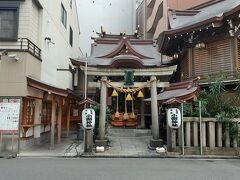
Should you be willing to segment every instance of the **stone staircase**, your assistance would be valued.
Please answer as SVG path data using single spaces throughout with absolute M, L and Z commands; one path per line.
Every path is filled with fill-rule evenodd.
M 121 128 L 109 128 L 107 131 L 109 136 L 118 137 L 136 137 L 147 136 L 151 136 L 151 130 L 149 129 L 137 129 Z

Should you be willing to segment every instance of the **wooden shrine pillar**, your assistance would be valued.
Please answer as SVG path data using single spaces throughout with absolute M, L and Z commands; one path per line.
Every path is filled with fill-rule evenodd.
M 51 118 L 51 147 L 49 148 L 54 149 L 54 144 L 55 136 L 54 138 L 55 134 L 55 129 L 56 115 L 56 106 L 55 97 L 56 99 L 55 95 L 52 95 L 52 109 L 51 113 L 52 111 Z
M 103 82 L 107 80 L 107 77 L 103 76 L 105 77 L 102 77 L 101 88 L 100 105 L 99 123 L 99 138 L 100 140 L 104 140 L 105 138 L 105 126 L 106 116 L 106 112 L 107 104 L 106 106 L 107 92 L 107 87 L 105 82 Z
M 58 116 L 57 122 L 58 126 L 57 127 L 57 143 L 60 143 L 61 141 L 61 130 L 62 116 L 62 100 L 61 98 L 58 102 L 58 113 L 57 118 Z
M 150 140 L 150 144 L 149 148 L 154 150 L 158 147 L 162 147 L 163 145 L 163 143 L 161 139 L 159 139 L 159 128 L 158 111 L 157 94 L 157 81 L 156 76 L 151 76 L 151 80 L 150 78 L 151 83 L 150 88 L 151 86 L 151 107 L 152 125 L 152 139 Z
M 67 114 L 67 138 L 69 136 L 70 124 L 70 116 L 71 108 L 70 101 L 68 101 Z
M 155 76 L 152 76 L 150 80 L 151 82 L 152 80 L 151 85 L 151 107 L 152 123 L 152 135 L 154 140 L 160 139 L 159 138 L 159 130 L 158 113 L 157 96 L 157 84 L 156 80 L 157 80 Z

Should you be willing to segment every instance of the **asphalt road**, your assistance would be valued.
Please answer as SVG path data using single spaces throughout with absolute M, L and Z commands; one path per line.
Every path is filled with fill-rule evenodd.
M 142 180 L 200 180 L 240 180 L 240 160 L 213 160 L 179 159 L 162 159 L 158 158 L 154 159 L 80 159 L 68 159 L 46 158 L 18 158 L 14 159 L 0 159 L 0 180 L 77 180 Z

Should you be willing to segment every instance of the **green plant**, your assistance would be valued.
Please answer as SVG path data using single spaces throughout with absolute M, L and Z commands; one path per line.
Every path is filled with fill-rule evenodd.
M 192 101 L 194 102 L 184 104 L 183 112 L 183 116 L 188 117 L 199 117 L 199 101 Z M 203 100 L 201 100 L 201 115 L 204 117 L 209 117 L 209 114 L 207 110 L 206 105 L 207 102 Z
M 95 111 L 95 121 L 94 134 L 95 138 L 97 137 L 99 133 L 98 128 L 99 130 L 99 120 L 100 108 L 100 104 L 98 104 L 93 107 L 93 108 Z M 107 128 L 108 124 L 111 124 L 111 108 L 110 110 L 107 106 L 106 111 L 106 123 L 105 127 Z
M 204 101 L 206 102 L 205 106 L 207 111 L 207 115 L 211 116 L 212 117 L 216 117 L 217 120 L 222 123 L 224 128 L 229 130 L 230 137 L 235 139 L 238 135 L 238 129 L 232 121 L 233 118 L 237 118 L 240 117 L 240 109 L 239 107 L 234 105 L 235 104 L 237 99 L 233 96 L 229 96 L 229 97 L 225 96 L 228 92 L 225 88 L 225 86 L 223 82 L 225 76 L 221 74 L 218 78 L 215 79 L 215 82 L 210 85 L 208 90 L 204 90 L 199 93 L 198 96 L 199 100 Z M 239 95 L 239 93 L 235 89 L 234 92 Z
M 230 91 L 227 91 L 223 82 L 224 79 L 225 81 L 225 76 L 222 72 L 217 78 L 210 80 L 215 83 L 213 83 L 209 85 L 208 89 L 202 90 L 198 93 L 198 97 L 198 101 L 193 102 L 185 104 L 184 105 L 184 109 L 183 114 L 184 116 L 199 117 L 199 101 L 203 102 L 202 103 L 201 109 L 202 115 L 202 117 L 216 117 L 217 120 L 223 124 L 223 128 L 228 130 L 229 132 L 230 138 L 234 138 L 238 137 L 238 128 L 232 121 L 233 118 L 239 118 L 240 116 L 240 107 L 235 104 L 239 104 L 240 94 L 240 85 L 237 85 L 237 88 L 236 88 L 230 92 L 233 92 L 235 96 L 231 95 L 232 96 L 226 96 L 226 94 Z M 240 77 L 240 72 L 239 75 Z

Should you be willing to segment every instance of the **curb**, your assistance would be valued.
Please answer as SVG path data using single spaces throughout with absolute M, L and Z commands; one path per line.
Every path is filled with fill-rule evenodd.
M 37 153 L 33 154 L 29 153 L 30 154 L 18 154 L 17 157 L 22 158 L 28 157 L 37 158 L 75 158 L 79 156 L 80 155 L 78 155 L 74 153 L 64 154 L 60 153 L 54 154 L 40 154 L 42 153 L 36 154 Z
M 198 155 L 173 155 L 163 154 L 145 155 L 118 155 L 104 154 L 84 153 L 79 156 L 75 157 L 82 158 L 166 158 L 185 159 L 240 159 L 240 156 L 223 156 L 205 155 L 202 156 Z
M 55 154 L 57 155 L 43 154 L 27 154 L 23 155 L 19 154 L 16 156 L 15 157 L 23 158 L 27 157 L 34 158 L 83 158 L 87 159 L 102 158 L 154 158 L 169 159 L 173 158 L 178 159 L 240 159 L 240 156 L 216 156 L 202 155 L 204 156 L 196 155 L 171 155 L 163 154 L 145 155 L 121 155 L 103 154 L 87 153 L 83 153 L 81 154 L 73 154 L 63 155 Z M 14 158 L 14 156 L 2 156 L 4 158 Z
M 14 154 L 9 153 L 5 153 L 7 154 L 0 154 L 0 158 L 11 159 L 18 157 L 17 156 L 17 154 L 12 153 Z

